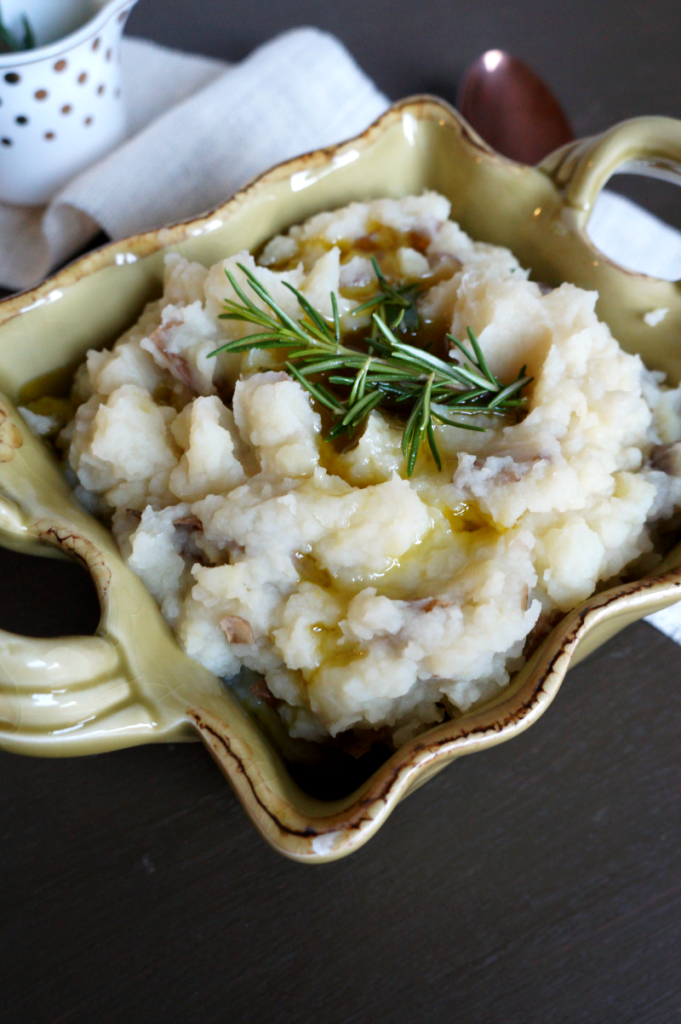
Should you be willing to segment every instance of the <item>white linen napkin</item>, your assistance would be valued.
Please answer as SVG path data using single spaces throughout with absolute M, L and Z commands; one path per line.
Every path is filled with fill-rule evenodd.
M 14 207 L 0 204 L 0 284 L 11 289 L 29 288 L 84 246 L 102 229 L 113 239 L 196 216 L 221 202 L 248 180 L 270 166 L 304 152 L 357 135 L 387 108 L 388 102 L 334 37 L 312 27 L 289 32 L 262 46 L 238 65 L 173 51 L 144 40 L 124 37 L 122 47 L 122 69 L 128 118 L 127 141 L 66 185 L 47 207 Z M 598 199 L 588 229 L 595 244 L 607 255 L 625 266 L 672 279 L 681 278 L 681 234 L 619 195 L 605 191 Z M 646 619 L 681 645 L 681 602 Z
M 681 279 L 681 233 L 654 217 L 645 210 L 616 193 L 605 190 L 599 197 L 589 222 L 588 233 L 595 245 L 606 255 L 627 268 L 671 280 Z M 646 621 L 681 645 L 681 601 L 647 617 Z
M 11 289 L 29 288 L 74 254 L 102 230 L 114 239 L 199 215 L 219 203 L 250 179 L 270 166 L 304 152 L 337 142 L 360 132 L 386 109 L 388 102 L 335 38 L 312 27 L 291 31 L 258 48 L 238 66 L 169 50 L 147 41 L 124 37 L 122 51 L 123 84 L 129 117 L 128 140 L 67 184 L 46 208 L 0 205 L 0 284 Z

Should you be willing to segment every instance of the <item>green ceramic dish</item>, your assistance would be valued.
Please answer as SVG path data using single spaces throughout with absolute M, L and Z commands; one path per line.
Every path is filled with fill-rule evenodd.
M 584 233 L 592 203 L 610 175 L 625 163 L 636 163 L 657 174 L 673 174 L 681 160 L 681 121 L 642 117 L 551 155 L 538 169 L 518 165 L 493 153 L 450 107 L 432 98 L 416 98 L 399 103 L 356 140 L 291 161 L 270 171 L 211 214 L 191 222 L 134 237 L 84 257 L 35 290 L 0 303 L 0 541 L 7 546 L 45 555 L 46 544 L 82 561 L 94 578 L 102 607 L 98 635 L 42 641 L 0 632 L 0 745 L 13 752 L 49 756 L 85 754 L 138 744 L 200 737 L 218 762 L 258 830 L 276 849 L 300 862 L 332 860 L 358 848 L 379 828 L 398 801 L 455 758 L 511 738 L 534 722 L 551 703 L 569 666 L 637 618 L 671 604 L 681 596 L 681 551 L 674 551 L 658 575 L 599 594 L 565 617 L 496 701 L 417 737 L 397 752 L 352 794 L 336 802 L 311 798 L 296 785 L 280 754 L 222 683 L 179 650 L 152 597 L 122 561 L 110 534 L 78 506 L 47 448 L 31 436 L 14 406 L 73 368 L 90 348 L 108 345 L 135 320 L 145 302 L 159 294 L 164 250 L 172 249 L 208 265 L 243 248 L 256 248 L 272 235 L 317 212 L 356 200 L 436 189 L 451 199 L 453 216 L 472 237 L 510 247 L 536 278 L 554 285 L 565 280 L 600 291 L 599 311 L 625 348 L 641 353 L 650 367 L 665 370 L 675 384 L 681 377 L 681 298 L 678 285 L 623 271 L 595 250 Z M 662 306 L 670 310 L 660 325 L 649 327 L 643 315 Z

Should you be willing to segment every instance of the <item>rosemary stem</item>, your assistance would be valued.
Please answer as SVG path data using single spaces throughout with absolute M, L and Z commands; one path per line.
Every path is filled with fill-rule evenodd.
M 435 423 L 483 432 L 486 427 L 449 418 L 452 413 L 466 417 L 480 415 L 505 416 L 522 408 L 527 402 L 519 393 L 531 381 L 523 367 L 516 380 L 504 386 L 490 370 L 475 334 L 468 328 L 470 350 L 451 334 L 446 337 L 462 354 L 466 362 L 448 363 L 427 351 L 405 343 L 394 332 L 402 325 L 411 329 L 418 325 L 417 290 L 413 285 L 394 287 L 386 280 L 375 257 L 371 257 L 380 291 L 353 312 L 373 310 L 368 354 L 343 345 L 337 297 L 331 293 L 332 327 L 299 290 L 283 282 L 296 299 L 302 316 L 296 320 L 277 303 L 256 275 L 242 264 L 237 264 L 264 310 L 249 297 L 229 270 L 225 272 L 238 300 L 226 299 L 221 319 L 250 323 L 261 330 L 217 347 L 210 355 L 239 353 L 254 349 L 283 349 L 286 353 L 285 369 L 320 404 L 333 413 L 335 420 L 327 437 L 357 429 L 375 407 L 388 403 L 409 409 L 401 440 L 408 476 L 412 475 L 420 448 L 425 439 L 438 469 L 443 468 L 435 437 Z M 332 393 L 322 381 L 334 387 L 350 388 L 347 399 Z

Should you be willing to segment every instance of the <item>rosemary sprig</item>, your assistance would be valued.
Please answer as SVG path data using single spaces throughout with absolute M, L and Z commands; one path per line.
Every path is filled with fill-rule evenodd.
M 353 431 L 379 403 L 405 410 L 407 417 L 402 442 L 409 477 L 412 473 L 421 444 L 426 440 L 439 469 L 442 465 L 434 434 L 434 424 L 444 424 L 484 432 L 484 426 L 451 418 L 484 414 L 505 415 L 522 407 L 526 401 L 519 393 L 530 380 L 523 369 L 514 382 L 504 386 L 491 372 L 472 330 L 467 328 L 471 349 L 448 333 L 447 337 L 464 355 L 466 363 L 447 363 L 430 353 L 400 341 L 391 326 L 377 313 L 373 313 L 375 336 L 370 340 L 371 351 L 367 353 L 342 345 L 340 321 L 335 294 L 331 295 L 332 325 L 319 314 L 301 292 L 284 282 L 295 296 L 304 315 L 300 320 L 293 320 L 275 301 L 259 279 L 243 265 L 238 264 L 250 287 L 267 309 L 260 309 L 242 289 L 230 271 L 225 272 L 239 300 L 226 299 L 220 318 L 253 324 L 259 331 L 216 348 L 210 355 L 245 352 L 254 349 L 285 349 L 287 371 L 322 405 L 333 413 L 335 420 L 327 439 Z M 348 397 L 343 399 L 325 385 L 350 389 Z
M 26 15 L 22 13 L 21 18 L 23 29 L 23 40 L 6 26 L 0 10 L 0 52 L 16 52 L 29 50 L 35 48 L 36 42 L 34 33 L 31 25 Z
M 354 315 L 370 310 L 381 318 L 393 332 L 402 325 L 408 330 L 417 331 L 419 324 L 419 318 L 416 301 L 420 293 L 418 285 L 414 284 L 395 287 L 390 284 L 385 277 L 375 257 L 371 255 L 371 262 L 378 281 L 378 290 L 371 298 L 353 310 Z

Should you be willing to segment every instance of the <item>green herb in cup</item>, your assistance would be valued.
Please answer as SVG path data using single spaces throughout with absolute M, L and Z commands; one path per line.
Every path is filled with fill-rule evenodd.
M 23 39 L 7 27 L 5 23 L 0 8 L 0 52 L 4 53 L 25 51 L 34 49 L 36 45 L 35 34 L 27 16 L 24 14 L 20 15 L 23 28 Z

